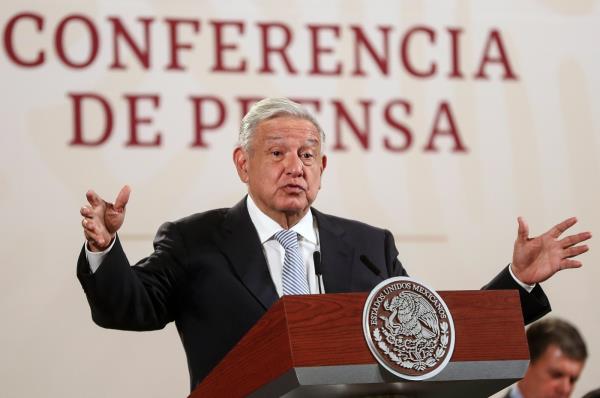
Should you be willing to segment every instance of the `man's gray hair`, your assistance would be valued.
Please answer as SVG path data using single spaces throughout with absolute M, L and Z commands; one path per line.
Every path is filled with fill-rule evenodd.
M 289 116 L 310 121 L 317 129 L 320 135 L 321 145 L 325 143 L 325 135 L 323 130 L 314 116 L 310 113 L 301 105 L 286 98 L 265 98 L 252 106 L 242 120 L 237 144 L 245 150 L 249 150 L 254 133 L 256 128 L 260 122 L 280 116 Z

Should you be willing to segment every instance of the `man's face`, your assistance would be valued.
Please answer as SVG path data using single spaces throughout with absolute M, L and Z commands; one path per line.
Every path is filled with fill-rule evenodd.
M 568 398 L 571 394 L 584 366 L 583 362 L 567 357 L 557 345 L 550 345 L 535 363 L 531 363 L 521 384 L 523 393 L 526 398 Z
M 250 195 L 260 209 L 280 224 L 285 218 L 285 223 L 295 224 L 307 211 L 316 198 L 321 182 L 321 176 L 326 164 L 326 157 L 321 154 L 321 139 L 317 128 L 308 120 L 285 116 L 266 120 L 258 124 L 251 140 L 249 151 L 237 147 L 234 153 L 234 161 L 241 180 L 247 184 Z

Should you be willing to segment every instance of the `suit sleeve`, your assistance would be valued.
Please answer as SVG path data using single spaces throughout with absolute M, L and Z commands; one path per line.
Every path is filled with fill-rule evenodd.
M 408 276 L 407 272 L 398 258 L 398 253 L 393 236 L 389 230 L 385 230 L 384 238 L 385 240 L 384 244 L 385 248 L 386 262 L 387 267 L 388 277 L 404 276 Z
M 548 298 L 539 284 L 537 284 L 531 292 L 528 292 L 517 283 L 510 274 L 507 266 L 491 281 L 483 287 L 483 289 L 490 290 L 497 290 L 516 289 L 519 293 L 524 322 L 526 325 L 539 319 L 551 311 L 551 307 Z
M 136 331 L 161 329 L 174 318 L 174 302 L 176 298 L 178 284 L 185 278 L 187 251 L 175 223 L 165 223 L 157 232 L 154 242 L 154 252 L 134 266 L 130 265 L 118 238 L 113 247 L 95 273 L 90 272 L 84 249 L 80 253 L 77 266 L 77 275 L 89 303 L 93 320 L 102 327 Z

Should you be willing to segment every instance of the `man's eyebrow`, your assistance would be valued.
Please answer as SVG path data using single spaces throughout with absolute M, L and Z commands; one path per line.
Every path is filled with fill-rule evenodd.
M 314 138 L 309 138 L 305 141 L 304 145 L 315 146 L 319 145 L 319 140 L 318 140 Z

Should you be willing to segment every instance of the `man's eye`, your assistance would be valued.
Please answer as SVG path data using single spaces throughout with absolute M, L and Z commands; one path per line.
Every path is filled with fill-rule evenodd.
M 282 152 L 277 150 L 272 151 L 271 153 L 274 157 L 278 157 L 282 155 Z
M 301 156 L 303 159 L 311 159 L 315 156 L 311 153 L 307 152 L 304 153 L 302 153 Z
M 564 376 L 562 372 L 556 371 L 551 371 L 551 377 L 555 379 L 558 379 L 563 377 Z

